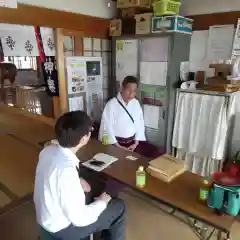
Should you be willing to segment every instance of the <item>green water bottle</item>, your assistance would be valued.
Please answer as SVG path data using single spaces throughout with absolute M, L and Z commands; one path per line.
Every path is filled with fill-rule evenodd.
M 103 129 L 102 142 L 103 145 L 108 145 L 108 137 L 106 127 L 104 123 Z
M 146 185 L 146 173 L 143 166 L 139 166 L 136 172 L 136 186 L 142 188 Z
M 203 182 L 203 185 L 200 189 L 200 200 L 205 202 L 206 201 L 207 201 L 209 193 L 210 188 L 209 184 L 209 180 L 207 179 L 206 178 Z

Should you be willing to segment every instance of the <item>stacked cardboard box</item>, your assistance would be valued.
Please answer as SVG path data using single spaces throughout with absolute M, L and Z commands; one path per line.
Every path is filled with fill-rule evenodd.
M 239 91 L 240 89 L 240 85 L 237 80 L 236 82 L 226 77 L 231 76 L 232 66 L 231 64 L 210 64 L 210 66 L 209 67 L 214 69 L 215 75 L 214 73 L 214 77 L 208 78 L 206 84 L 198 84 L 200 85 L 196 88 L 210 91 L 227 92 L 232 92 Z
M 151 6 L 152 0 L 118 0 L 117 3 L 117 7 L 120 12 L 119 17 L 120 18 L 111 20 L 110 25 L 110 33 L 109 31 L 110 36 L 118 36 L 130 34 L 146 34 L 151 32 L 151 17 L 152 19 Z
M 155 8 L 156 4 L 161 4 L 168 1 L 170 5 L 175 3 L 180 6 L 182 4 L 176 1 L 166 0 L 117 0 L 117 6 L 119 10 L 119 15 L 118 19 L 112 20 L 110 24 L 110 36 L 132 35 L 136 34 L 137 35 L 154 33 L 158 33 L 170 31 L 182 32 L 190 34 L 192 33 L 193 20 L 176 15 L 176 14 L 171 16 L 158 13 Z M 174 9 L 172 9 L 172 14 L 174 14 Z M 154 8 L 154 13 L 152 12 Z

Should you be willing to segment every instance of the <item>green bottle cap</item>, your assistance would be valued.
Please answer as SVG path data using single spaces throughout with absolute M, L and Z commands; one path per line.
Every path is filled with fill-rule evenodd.
M 210 183 L 209 182 L 208 180 L 204 180 L 204 184 L 206 185 Z
M 144 167 L 143 166 L 139 166 L 138 171 L 144 171 Z

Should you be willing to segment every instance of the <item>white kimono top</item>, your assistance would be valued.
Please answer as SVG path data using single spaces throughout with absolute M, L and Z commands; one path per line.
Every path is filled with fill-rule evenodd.
M 145 133 L 145 129 L 143 116 L 143 112 L 139 102 L 137 99 L 133 99 L 127 104 L 124 102 L 120 93 L 118 93 L 117 98 L 125 107 L 134 120 L 134 124 L 133 122 L 127 113 L 117 100 L 116 97 L 112 98 L 106 105 L 103 112 L 99 133 L 99 140 L 101 141 L 103 135 L 107 134 L 108 138 L 108 144 L 116 144 L 117 142 L 116 137 L 127 138 L 131 137 L 135 135 L 135 140 L 140 141 L 146 141 Z

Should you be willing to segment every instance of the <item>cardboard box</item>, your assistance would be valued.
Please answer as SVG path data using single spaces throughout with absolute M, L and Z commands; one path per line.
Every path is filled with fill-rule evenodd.
M 232 65 L 230 64 L 211 64 L 210 63 L 209 68 L 211 68 L 215 69 L 215 77 L 219 78 L 226 79 L 228 75 L 231 75 L 232 69 Z
M 155 177 L 165 182 L 170 182 L 185 171 L 184 166 L 184 161 L 178 159 L 170 155 L 166 154 L 165 154 L 149 162 L 149 165 L 147 169 L 147 172 L 154 177 Z
M 201 84 L 196 88 L 210 91 L 227 92 L 235 92 L 240 90 L 240 85 L 239 81 L 223 79 L 222 77 L 213 77 L 211 78 L 207 78 L 207 84 Z
M 151 13 L 144 13 L 146 14 L 141 14 L 135 15 L 136 23 L 136 29 L 135 33 L 138 34 L 147 34 L 151 33 L 151 23 L 153 14 Z
M 113 19 L 115 20 L 110 20 L 109 33 L 110 36 L 121 36 L 122 32 L 122 23 L 121 19 Z
M 138 7 L 144 7 L 149 8 L 151 5 L 151 0 L 117 0 L 117 8 L 123 8 Z
M 152 18 L 152 33 L 171 32 L 181 32 L 189 34 L 193 34 L 192 33 L 193 20 L 191 19 L 180 16 L 171 16 L 159 17 L 157 16 Z
M 221 92 L 226 92 L 230 93 L 238 91 L 240 91 L 240 85 L 238 84 L 221 84 L 223 83 L 219 84 L 215 83 L 216 84 L 208 84 L 200 85 L 198 86 L 197 84 L 197 89 L 208 91 Z

